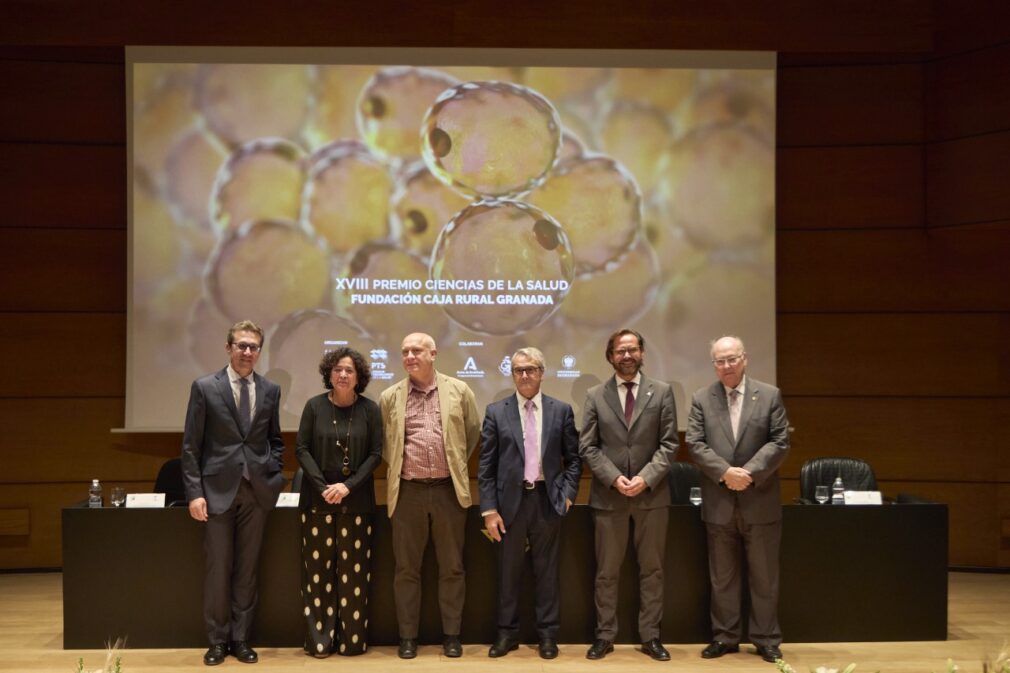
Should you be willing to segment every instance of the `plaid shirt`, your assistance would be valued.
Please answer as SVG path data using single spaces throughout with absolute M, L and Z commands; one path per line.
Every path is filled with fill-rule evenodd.
M 431 388 L 425 390 L 418 388 L 410 381 L 406 403 L 404 455 L 401 476 L 405 479 L 429 479 L 448 478 L 450 474 L 444 450 L 439 398 L 436 379 Z

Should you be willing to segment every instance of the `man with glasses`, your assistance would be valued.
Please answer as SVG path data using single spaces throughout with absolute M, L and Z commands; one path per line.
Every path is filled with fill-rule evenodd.
M 779 553 L 782 513 L 778 472 L 789 448 L 788 423 L 780 389 L 746 376 L 747 356 L 741 339 L 726 335 L 711 343 L 711 357 L 718 381 L 694 393 L 685 438 L 693 458 L 702 471 L 702 517 L 707 527 L 711 590 L 711 616 L 713 640 L 702 652 L 702 658 L 715 658 L 738 651 L 741 637 L 741 544 L 746 552 L 750 603 L 748 638 L 764 661 L 773 662 L 782 657 L 780 646 L 782 638 L 777 616 L 779 581 Z
M 259 555 L 267 514 L 274 507 L 284 482 L 281 472 L 284 448 L 279 421 L 280 387 L 254 372 L 263 344 L 263 330 L 250 321 L 239 322 L 230 329 L 225 347 L 230 363 L 222 370 L 193 381 L 186 417 L 182 449 L 182 472 L 191 517 L 205 524 L 205 557 L 204 616 L 210 647 L 204 656 L 205 665 L 219 665 L 230 652 L 243 663 L 255 663 L 259 658 L 248 642 L 257 600 L 257 571 Z
M 489 650 L 489 657 L 501 657 L 518 647 L 518 607 L 528 539 L 533 564 L 539 656 L 547 660 L 558 656 L 557 641 L 560 617 L 559 570 L 561 517 L 566 514 L 576 496 L 581 468 L 573 410 L 569 404 L 543 394 L 541 388 L 545 362 L 541 350 L 528 347 L 517 350 L 511 358 L 511 372 L 517 393 L 487 406 L 483 424 L 478 478 L 481 508 L 486 530 L 497 544 L 498 560 L 497 638 Z
M 675 459 L 678 446 L 676 411 L 672 389 L 668 384 L 646 377 L 641 371 L 645 349 L 643 337 L 631 329 L 622 329 L 612 335 L 607 343 L 606 356 L 615 371 L 615 376 L 588 390 L 580 439 L 580 455 L 594 473 L 590 494 L 590 504 L 594 513 L 596 559 L 595 598 L 597 621 L 594 643 L 587 652 L 587 659 L 601 659 L 612 651 L 618 628 L 617 619 L 618 583 L 632 521 L 634 525 L 634 542 L 639 570 L 640 605 L 638 622 L 641 650 L 655 660 L 666 661 L 671 658 L 659 639 L 663 604 L 664 564 L 670 495 L 667 476 Z

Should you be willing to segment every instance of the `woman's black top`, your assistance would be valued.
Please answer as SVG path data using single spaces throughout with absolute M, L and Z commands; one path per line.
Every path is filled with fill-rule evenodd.
M 353 404 L 347 407 L 336 406 L 329 399 L 327 392 L 309 399 L 304 407 L 296 440 L 296 456 L 304 472 L 301 491 L 300 508 L 329 512 L 372 513 L 376 509 L 372 474 L 381 462 L 382 436 L 382 422 L 379 407 L 374 401 L 359 395 Z M 351 492 L 339 505 L 326 503 L 321 494 L 328 484 L 343 482 Z M 346 475 L 342 474 L 344 450 L 348 453 L 350 473 Z M 345 449 L 337 446 L 337 439 Z

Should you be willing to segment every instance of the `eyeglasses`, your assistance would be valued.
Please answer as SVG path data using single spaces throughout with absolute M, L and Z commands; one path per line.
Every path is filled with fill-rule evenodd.
M 725 358 L 715 359 L 712 360 L 713 365 L 719 368 L 734 367 L 744 358 L 742 354 Z
M 542 368 L 538 367 L 516 367 L 511 370 L 513 375 L 520 378 L 524 375 L 532 377 L 537 375 L 542 372 Z
M 248 351 L 252 353 L 258 353 L 262 347 L 258 344 L 246 342 L 231 343 L 232 348 L 238 351 Z
M 630 355 L 634 355 L 640 352 L 640 347 L 628 347 L 626 348 L 616 349 L 613 351 L 614 355 L 619 356 Z

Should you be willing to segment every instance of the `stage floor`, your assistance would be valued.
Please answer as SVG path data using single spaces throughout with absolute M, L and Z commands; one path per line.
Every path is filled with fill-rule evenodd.
M 982 658 L 1010 642 L 1010 574 L 949 573 L 949 618 L 948 641 L 867 643 L 789 644 L 788 637 L 783 646 L 785 658 L 799 673 L 821 666 L 841 669 L 850 662 L 858 663 L 857 673 L 921 673 L 946 671 L 946 659 L 953 658 L 963 673 L 982 671 Z M 691 667 L 691 671 L 729 671 L 769 673 L 776 669 L 750 653 L 750 646 L 743 646 L 742 653 L 707 662 L 698 657 L 703 644 L 668 646 L 673 660 L 669 663 L 653 662 L 630 645 L 621 645 L 603 661 L 591 662 L 584 658 L 586 645 L 561 645 L 561 657 L 552 661 L 540 660 L 533 648 L 524 646 L 502 659 L 492 660 L 487 657 L 487 645 L 465 645 L 462 659 L 447 659 L 441 655 L 441 647 L 423 646 L 417 659 L 410 661 L 398 660 L 394 647 L 379 647 L 349 661 L 337 656 L 324 660 L 311 659 L 295 648 L 260 648 L 260 662 L 254 669 L 229 658 L 217 671 L 244 669 L 258 673 L 307 670 L 324 671 L 353 666 L 357 673 L 402 671 L 414 673 L 480 672 L 529 673 L 533 671 L 624 671 L 636 667 Z M 0 672 L 64 673 L 75 669 L 78 658 L 84 656 L 86 670 L 98 668 L 104 660 L 103 651 L 62 650 L 62 577 L 61 573 L 27 574 L 0 574 Z M 202 649 L 166 649 L 158 650 L 126 650 L 123 656 L 122 673 L 196 672 L 210 670 L 202 664 Z

